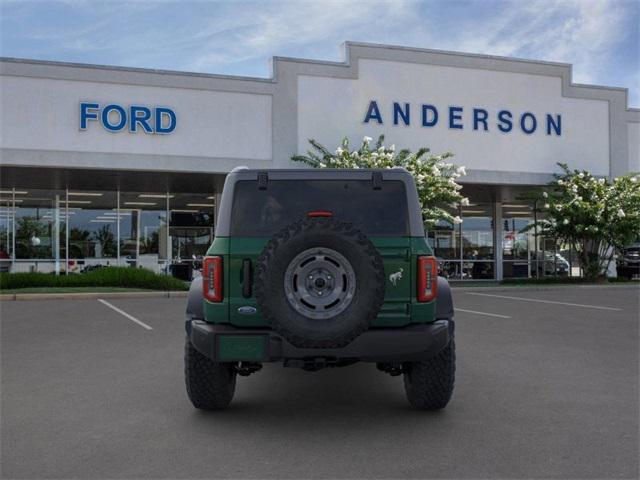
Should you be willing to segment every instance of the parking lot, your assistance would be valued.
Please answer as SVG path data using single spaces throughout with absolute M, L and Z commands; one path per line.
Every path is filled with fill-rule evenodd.
M 581 288 L 568 287 L 552 289 L 455 289 L 458 365 L 455 394 L 447 409 L 433 414 L 412 410 L 405 399 L 401 377 L 384 376 L 371 363 L 311 373 L 270 364 L 254 376 L 239 378 L 236 397 L 229 410 L 207 413 L 194 410 L 186 397 L 182 373 L 184 298 L 21 301 L 1 303 L 2 445 L 2 478 L 427 478 L 638 478 L 639 289 L 632 287 Z

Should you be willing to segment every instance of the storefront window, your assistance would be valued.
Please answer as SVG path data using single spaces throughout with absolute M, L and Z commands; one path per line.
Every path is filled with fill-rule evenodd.
M 502 204 L 502 240 L 503 262 L 503 278 L 509 278 L 528 277 L 535 276 L 537 251 L 535 231 L 531 226 L 534 222 L 533 206 L 524 202 Z
M 495 279 L 494 264 L 494 220 L 492 204 L 473 204 L 461 210 L 462 224 L 462 275 L 464 279 Z
M 98 266 L 107 266 L 117 264 L 117 214 L 116 210 L 117 200 L 117 192 L 103 192 L 68 190 L 68 268 L 70 272 L 89 270 Z
M 7 272 L 11 270 L 13 251 L 13 201 L 13 190 L 4 190 L 0 192 L 0 272 Z
M 14 266 L 14 271 L 36 271 L 51 272 L 56 270 L 56 266 L 60 267 L 60 242 L 64 241 L 66 198 L 65 191 L 39 190 L 30 190 L 15 199 L 15 256 L 18 262 Z
M 438 221 L 427 233 L 428 241 L 438 261 L 439 276 L 440 275 L 448 279 L 462 279 L 461 261 L 461 228 L 459 224 L 455 224 L 447 221 Z M 449 208 L 448 211 L 452 216 L 459 216 L 460 213 L 458 209 Z
M 129 264 L 159 272 L 166 270 L 166 263 L 168 251 L 168 245 L 167 202 L 172 195 L 160 192 L 120 192 L 120 223 L 121 255 L 125 254 L 125 261 Z
M 170 222 L 171 254 L 172 260 L 171 273 L 175 276 L 186 280 L 192 277 L 194 270 L 198 268 L 208 248 L 213 240 L 214 229 L 215 199 L 213 194 L 176 193 L 170 200 Z

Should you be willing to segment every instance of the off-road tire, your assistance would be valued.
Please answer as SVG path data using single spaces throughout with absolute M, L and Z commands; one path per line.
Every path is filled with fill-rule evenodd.
M 449 344 L 435 356 L 423 361 L 415 362 L 407 362 L 403 365 L 405 390 L 408 401 L 415 408 L 426 410 L 436 410 L 444 408 L 448 403 L 453 393 L 456 367 L 455 342 L 452 328 Z
M 300 348 L 339 348 L 345 346 L 370 327 L 372 321 L 376 318 L 384 302 L 385 280 L 383 261 L 375 247 L 363 232 L 350 223 L 336 221 L 330 218 L 311 218 L 292 223 L 275 235 L 266 245 L 257 261 L 254 289 L 257 302 L 261 312 L 272 328 L 293 345 Z M 286 298 L 284 277 L 288 266 L 296 256 L 308 249 L 322 247 L 336 251 L 348 260 L 355 274 L 355 293 L 345 309 L 331 318 L 321 319 L 312 319 L 297 311 Z
M 188 396 L 195 408 L 206 410 L 213 410 L 225 408 L 229 405 L 234 396 L 236 381 L 236 371 L 233 363 L 220 363 L 210 360 L 195 349 L 187 336 L 185 343 L 185 382 Z

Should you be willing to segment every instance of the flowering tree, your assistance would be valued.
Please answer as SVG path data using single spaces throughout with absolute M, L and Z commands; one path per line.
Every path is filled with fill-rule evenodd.
M 464 206 L 470 203 L 460 192 L 463 187 L 455 181 L 460 177 L 467 174 L 464 167 L 458 167 L 446 161 L 454 155 L 447 153 L 440 155 L 428 155 L 429 149 L 424 147 L 413 153 L 406 149 L 396 152 L 395 146 L 384 147 L 384 135 L 381 135 L 374 146 L 371 138 L 366 136 L 358 149 L 350 150 L 349 140 L 345 137 L 334 153 L 312 139 L 308 140 L 313 148 L 304 155 L 293 156 L 292 160 L 302 162 L 316 168 L 385 168 L 402 167 L 409 171 L 414 178 L 422 208 L 423 221 L 428 228 L 440 220 L 448 221 L 456 224 L 461 223 L 460 217 L 451 215 L 444 207 L 450 205 L 455 207 L 459 204 Z
M 543 207 L 540 211 L 545 214 L 545 218 L 537 223 L 541 233 L 561 240 L 572 245 L 577 252 L 585 278 L 594 279 L 602 275 L 608 267 L 616 250 L 635 240 L 640 234 L 640 175 L 632 174 L 616 178 L 612 183 L 604 178 L 596 178 L 587 171 L 570 170 L 566 164 L 559 163 L 563 173 L 555 176 L 556 180 L 542 192 L 542 201 Z

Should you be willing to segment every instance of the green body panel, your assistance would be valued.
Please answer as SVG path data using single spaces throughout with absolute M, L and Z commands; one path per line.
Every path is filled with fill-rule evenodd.
M 373 237 L 369 238 L 378 250 L 383 259 L 386 283 L 384 304 L 378 316 L 373 323 L 373 327 L 401 327 L 413 323 L 427 323 L 435 320 L 435 301 L 428 303 L 417 303 L 416 298 L 416 271 L 418 255 L 431 255 L 432 253 L 424 237 Z M 258 327 L 269 326 L 258 309 L 254 296 L 245 299 L 242 294 L 242 264 L 248 258 L 255 269 L 257 258 L 270 238 L 255 237 L 216 238 L 206 255 L 223 255 L 224 281 L 224 300 L 218 304 L 204 301 L 205 318 L 208 322 L 219 323 L 228 323 L 241 327 Z M 257 313 L 248 315 L 239 313 L 238 309 L 244 306 L 256 307 Z M 395 286 L 390 277 L 394 274 L 395 281 Z
M 266 343 L 267 337 L 264 335 L 220 335 L 218 338 L 217 353 L 216 358 L 221 361 L 235 361 L 239 360 L 246 361 L 261 361 L 265 357 Z

